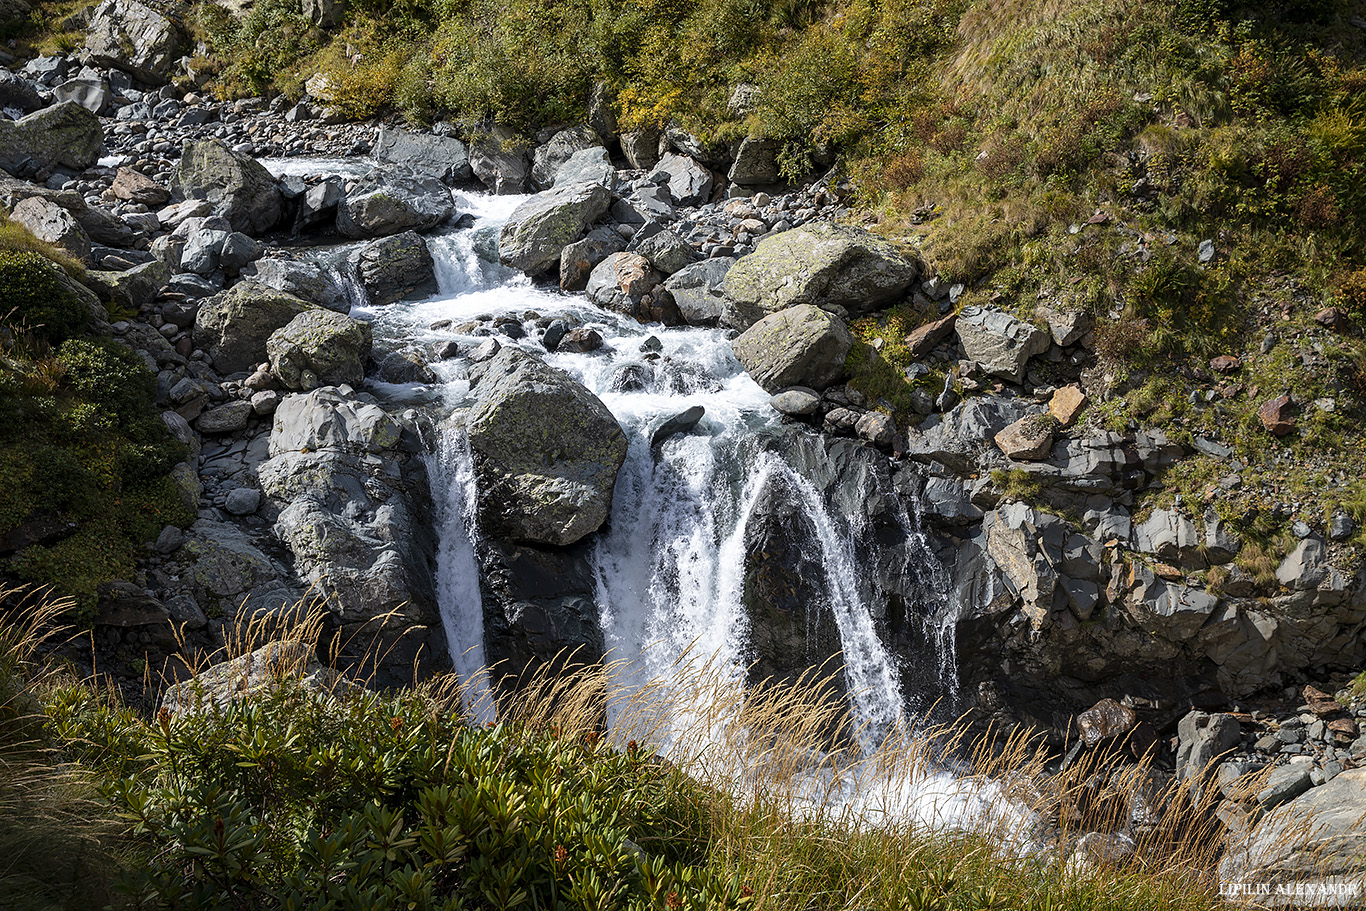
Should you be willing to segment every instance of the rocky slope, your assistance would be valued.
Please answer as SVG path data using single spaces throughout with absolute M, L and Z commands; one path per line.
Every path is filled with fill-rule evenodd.
M 790 424 L 773 446 L 846 514 L 874 517 L 866 563 L 885 635 L 910 656 L 930 627 L 948 628 L 956 642 L 965 703 L 979 718 L 1065 731 L 1079 710 L 1110 697 L 1130 713 L 1099 740 L 1131 734 L 1141 722 L 1168 734 L 1190 708 L 1258 707 L 1219 729 L 1211 755 L 1243 748 L 1233 763 L 1282 762 L 1298 788 L 1354 773 L 1366 750 L 1351 709 L 1299 708 L 1305 681 L 1333 690 L 1366 662 L 1366 604 L 1347 514 L 1293 526 L 1294 544 L 1269 573 L 1253 574 L 1238 564 L 1246 533 L 1218 508 L 1239 485 L 1240 464 L 1222 440 L 1102 422 L 1108 380 L 1088 313 L 1059 304 L 1024 321 L 1000 302 L 971 306 L 916 258 L 857 224 L 834 177 L 798 188 L 772 183 L 774 149 L 744 142 L 702 155 L 696 138 L 673 130 L 652 146 L 574 125 L 514 151 L 476 137 L 320 121 L 311 103 L 215 102 L 165 80 L 182 50 L 174 22 L 127 0 L 101 6 L 83 59 L 35 59 L 4 84 L 32 112 L 0 128 L 1 194 L 14 220 L 88 264 L 88 284 L 117 315 L 108 331 L 153 366 L 163 422 L 191 453 L 175 476 L 199 507 L 192 526 L 164 528 L 135 578 L 110 581 L 93 623 L 100 667 L 137 679 L 149 663 L 176 677 L 180 649 L 215 650 L 253 624 L 272 625 L 301 597 L 326 604 L 330 642 L 347 671 L 389 685 L 447 666 L 433 586 L 436 543 L 424 459 L 436 413 L 387 401 L 365 381 L 422 382 L 434 360 L 465 360 L 478 402 L 467 420 L 481 486 L 490 657 L 545 661 L 567 645 L 601 654 L 587 546 L 604 525 L 625 446 L 620 428 L 589 390 L 538 360 L 536 350 L 591 353 L 603 340 L 590 328 L 531 315 L 466 328 L 485 343 L 419 353 L 375 350 L 369 324 L 348 311 L 430 294 L 437 284 L 428 238 L 461 222 L 451 187 L 476 186 L 498 194 L 536 189 L 483 244 L 483 254 L 639 321 L 730 330 L 734 354 Z M 764 675 L 799 673 L 792 657 L 833 650 L 782 606 L 810 608 L 810 570 L 778 497 L 746 537 L 747 601 L 761 628 Z M 273 177 L 258 156 L 373 156 L 354 177 Z M 850 329 L 891 309 L 915 313 L 904 367 Z M 1200 498 L 1154 507 L 1151 493 L 1197 459 L 1222 475 Z M 913 514 L 938 566 L 907 572 L 911 532 L 894 517 Z M 141 30 L 137 53 L 102 38 L 112 22 Z M 1262 407 L 1266 434 L 1281 433 L 1291 401 Z M 328 269 L 299 250 L 315 243 L 339 244 Z M 1187 753 L 1203 736 L 1183 720 L 1175 741 Z

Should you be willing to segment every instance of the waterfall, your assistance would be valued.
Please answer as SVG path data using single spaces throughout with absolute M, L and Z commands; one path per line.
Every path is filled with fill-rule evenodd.
M 813 538 L 799 543 L 819 565 L 820 609 L 807 612 L 809 642 L 818 624 L 833 620 L 842 652 L 849 714 L 865 756 L 885 741 L 906 742 L 917 719 L 907 708 L 904 672 L 881 638 L 863 564 L 875 537 L 864 514 L 842 515 L 818 488 L 774 449 L 789 432 L 763 392 L 737 363 L 725 333 L 706 328 L 646 326 L 588 303 L 583 297 L 537 287 L 523 275 L 497 264 L 489 247 L 499 225 L 522 198 L 469 195 L 456 200 L 462 211 L 474 216 L 473 227 L 429 239 L 440 291 L 427 300 L 353 311 L 372 322 L 377 344 L 414 349 L 454 340 L 465 351 L 484 340 L 490 320 L 514 315 L 525 327 L 525 338 L 500 337 L 500 343 L 524 346 L 577 378 L 603 401 L 627 433 L 628 455 L 617 479 L 609 525 L 597 536 L 592 551 L 593 591 L 609 659 L 619 663 L 618 688 L 664 694 L 659 716 L 645 720 L 666 750 L 670 732 L 692 725 L 687 690 L 699 663 L 731 694 L 729 705 L 741 705 L 753 651 L 745 600 L 747 535 L 767 490 L 778 489 Z M 484 669 L 483 612 L 477 544 L 475 473 L 465 432 L 447 421 L 427 457 L 440 534 L 436 588 L 455 671 L 466 684 L 467 707 L 482 721 L 496 713 Z M 957 782 L 945 772 L 889 779 L 871 766 L 865 773 L 838 776 L 851 806 L 878 806 L 903 818 L 925 821 L 964 818 L 990 795 L 956 796 Z M 906 537 L 906 553 L 938 600 L 950 591 L 916 519 L 915 504 L 896 498 L 896 519 Z M 535 323 L 553 316 L 598 330 L 604 347 L 591 354 L 545 352 L 535 340 Z M 461 360 L 430 364 L 440 379 L 437 400 L 452 410 L 469 404 L 470 392 Z M 652 433 L 667 419 L 696 404 L 706 410 L 696 428 L 651 446 Z M 938 679 L 954 680 L 950 634 L 939 647 Z M 634 725 L 643 720 L 615 718 L 609 705 L 609 724 Z
M 453 667 L 463 686 L 462 698 L 466 712 L 478 722 L 493 721 L 496 713 L 485 667 L 483 610 L 477 554 L 477 514 L 476 479 L 468 438 L 463 429 L 447 426 L 438 431 L 437 438 L 429 449 L 426 462 L 435 508 L 439 535 L 436 576 L 438 604 Z

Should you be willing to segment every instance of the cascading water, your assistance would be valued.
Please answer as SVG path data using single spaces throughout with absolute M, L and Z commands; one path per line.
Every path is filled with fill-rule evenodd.
M 630 448 L 615 489 L 611 521 L 594 548 L 596 594 L 608 657 L 621 662 L 619 688 L 683 689 L 691 662 L 701 660 L 735 688 L 743 686 L 748 660 L 748 618 L 742 602 L 746 556 L 745 532 L 763 487 L 778 482 L 815 533 L 824 590 L 842 646 L 851 718 L 867 753 L 887 736 L 908 737 L 901 678 L 881 639 L 861 585 L 857 546 L 861 519 L 835 517 L 812 484 L 758 440 L 778 436 L 779 422 L 764 393 L 736 363 L 725 335 L 714 329 L 649 327 L 590 305 L 584 298 L 536 288 L 526 277 L 479 255 L 520 198 L 471 195 L 457 201 L 476 218 L 470 229 L 430 239 L 441 291 L 428 300 L 352 312 L 373 321 L 376 341 L 390 348 L 418 348 L 453 339 L 463 347 L 485 340 L 462 324 L 512 314 L 567 315 L 600 331 L 604 349 L 591 355 L 543 352 L 532 341 L 520 342 L 577 378 L 606 404 L 627 433 Z M 439 598 L 456 671 L 477 695 L 484 654 L 474 515 L 474 471 L 463 432 L 447 428 L 428 464 L 440 519 Z M 870 783 L 848 776 L 848 802 L 935 823 L 973 812 L 984 796 L 962 797 L 946 772 L 916 779 Z M 459 359 L 432 365 L 442 381 L 440 397 L 452 411 L 468 401 L 469 384 Z M 652 446 L 652 436 L 663 421 L 695 404 L 706 412 L 694 430 Z M 905 512 L 906 534 L 928 554 L 923 535 Z M 682 719 L 653 719 L 664 740 Z M 642 341 L 654 334 L 657 352 L 642 351 Z M 381 392 L 413 398 L 412 390 L 380 388 Z
M 438 525 L 437 590 L 443 625 L 454 670 L 464 685 L 462 696 L 467 714 L 482 723 L 494 720 L 496 709 L 485 671 L 486 664 L 483 637 L 483 611 L 477 555 L 477 494 L 475 473 L 467 436 L 461 428 L 443 427 L 429 450 L 427 465 Z

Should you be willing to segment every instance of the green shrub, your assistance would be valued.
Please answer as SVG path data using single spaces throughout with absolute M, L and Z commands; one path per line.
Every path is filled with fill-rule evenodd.
M 73 692 L 50 708 L 56 733 L 85 764 L 103 773 L 113 807 L 154 852 L 146 868 L 131 872 L 124 886 L 139 899 L 181 908 L 278 907 L 293 909 L 619 907 L 733 908 L 743 906 L 739 884 L 706 868 L 707 828 L 692 807 L 699 803 L 697 786 L 635 746 L 617 753 L 594 736 L 559 738 L 553 730 L 476 729 L 413 693 L 389 699 L 368 693 L 341 703 L 285 683 L 259 698 L 217 712 L 162 717 L 152 725 Z
M 90 319 L 90 312 L 58 274 L 57 269 L 48 259 L 36 252 L 0 250 L 0 323 L 13 332 L 28 332 L 54 346 L 83 332 Z

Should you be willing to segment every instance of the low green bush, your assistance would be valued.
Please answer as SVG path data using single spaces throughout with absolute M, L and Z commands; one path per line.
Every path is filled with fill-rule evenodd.
M 57 345 L 81 333 L 89 323 L 90 315 L 88 308 L 59 277 L 56 265 L 37 252 L 0 249 L 0 324 L 15 334 L 29 334 L 49 344 Z
M 147 844 L 152 860 L 125 876 L 124 889 L 139 901 L 185 909 L 280 907 L 286 909 L 736 908 L 745 906 L 740 883 L 707 867 L 707 821 L 699 816 L 697 785 L 633 745 L 622 753 L 606 747 L 595 735 L 558 738 L 553 730 L 474 729 L 440 706 L 411 693 L 391 699 L 368 693 L 342 702 L 285 683 L 256 699 L 218 712 L 172 717 L 164 713 L 152 724 L 76 690 L 51 705 L 54 730 L 86 767 L 100 771 L 113 808 Z

